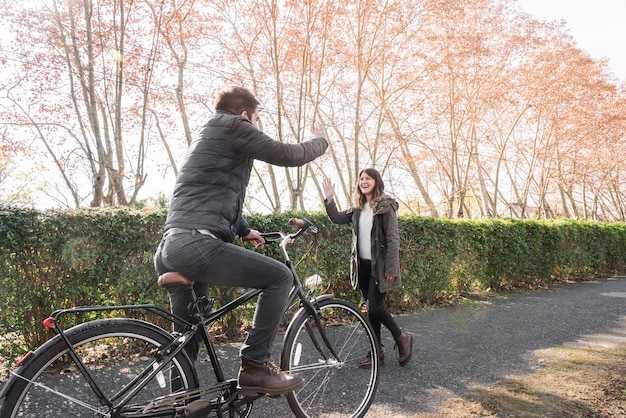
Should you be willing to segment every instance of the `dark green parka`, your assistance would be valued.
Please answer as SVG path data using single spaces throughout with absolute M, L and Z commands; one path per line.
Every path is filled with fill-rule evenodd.
M 376 203 L 373 209 L 373 222 L 371 236 L 371 252 L 372 274 L 377 283 L 379 291 L 383 293 L 401 287 L 401 281 L 399 251 L 399 237 L 397 215 L 398 203 L 391 197 L 384 195 Z M 357 244 L 360 213 L 360 208 L 351 208 L 345 211 L 338 211 L 334 199 L 329 203 L 324 201 L 326 211 L 331 221 L 337 224 L 345 224 L 352 223 L 351 268 L 351 285 L 356 289 L 358 282 L 358 248 Z M 387 281 L 385 276 L 394 276 L 393 281 Z

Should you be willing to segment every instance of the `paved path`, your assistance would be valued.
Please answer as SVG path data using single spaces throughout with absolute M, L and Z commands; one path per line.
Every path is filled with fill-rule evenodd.
M 382 367 L 378 391 L 373 405 L 367 417 L 389 417 L 400 418 L 411 417 L 418 413 L 436 413 L 438 408 L 454 397 L 462 396 L 475 385 L 491 385 L 509 375 L 531 373 L 538 365 L 538 360 L 531 354 L 534 350 L 563 346 L 605 347 L 626 342 L 626 275 L 617 278 L 565 285 L 552 289 L 512 295 L 487 301 L 467 303 L 396 317 L 404 331 L 412 333 L 415 337 L 413 358 L 407 367 L 399 368 L 393 349 L 394 344 L 388 331 L 382 331 L 386 350 L 386 364 Z M 252 417 L 292 417 L 285 399 L 264 398 L 255 403 Z M 222 347 L 224 354 L 234 357 L 232 361 L 226 360 L 222 364 L 237 364 L 237 347 Z

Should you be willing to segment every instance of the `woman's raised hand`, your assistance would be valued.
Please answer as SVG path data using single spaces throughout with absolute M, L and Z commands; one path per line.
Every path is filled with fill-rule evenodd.
M 334 186 L 334 185 L 328 177 L 324 177 L 322 183 L 323 188 L 326 201 L 329 203 L 333 200 L 335 191 Z

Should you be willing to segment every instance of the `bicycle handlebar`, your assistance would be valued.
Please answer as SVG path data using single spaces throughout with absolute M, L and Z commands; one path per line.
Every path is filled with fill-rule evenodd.
M 290 218 L 289 223 L 294 226 L 301 228 L 302 233 L 303 232 L 307 230 L 311 230 L 311 232 L 315 233 L 319 232 L 316 226 L 310 221 L 304 218 L 301 219 L 297 218 Z M 299 231 L 298 236 L 300 232 Z
M 318 232 L 318 228 L 310 221 L 304 218 L 289 218 L 289 224 L 301 228 L 294 233 L 287 234 L 280 232 L 273 232 L 259 233 L 265 239 L 265 243 L 269 243 L 277 241 L 278 239 L 287 240 L 293 240 L 295 239 L 308 230 L 309 230 L 314 234 Z

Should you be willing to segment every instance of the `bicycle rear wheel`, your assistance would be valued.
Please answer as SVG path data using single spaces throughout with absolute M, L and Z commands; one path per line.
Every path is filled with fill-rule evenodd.
M 306 381 L 302 388 L 287 395 L 289 404 L 295 415 L 302 418 L 315 417 L 362 417 L 368 410 L 373 400 L 378 381 L 378 358 L 374 355 L 372 367 L 364 369 L 358 367 L 359 361 L 370 352 L 375 354 L 377 345 L 373 332 L 366 318 L 356 306 L 344 300 L 330 298 L 319 301 L 322 326 L 338 358 L 334 358 L 321 337 L 314 318 L 303 309 L 294 317 L 287 331 L 281 357 L 281 369 L 300 376 Z
M 28 417 L 61 417 L 110 416 L 111 408 L 102 401 L 68 355 L 69 348 L 57 335 L 36 350 L 24 365 L 20 366 L 11 376 L 4 391 L 6 395 L 0 413 L 1 418 Z M 144 321 L 122 318 L 112 318 L 88 322 L 69 329 L 66 334 L 97 385 L 108 399 L 118 402 L 122 390 L 142 373 L 154 367 L 154 354 L 159 348 L 172 342 L 173 337 L 162 329 Z M 184 389 L 197 388 L 199 383 L 193 365 L 185 353 L 180 352 L 171 362 L 131 399 L 128 406 L 122 409 L 119 416 L 126 416 L 143 410 L 150 400 L 171 393 L 171 388 Z M 175 404 L 160 407 L 165 415 L 158 416 L 174 416 Z

